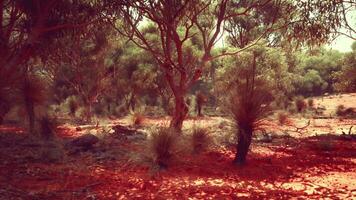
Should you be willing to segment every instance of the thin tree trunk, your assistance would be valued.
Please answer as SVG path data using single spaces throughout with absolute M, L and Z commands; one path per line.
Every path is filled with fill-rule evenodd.
M 90 101 L 87 106 L 87 110 L 86 117 L 88 119 L 85 119 L 89 122 L 91 122 L 92 116 L 92 104 Z
M 175 129 L 179 132 L 180 132 L 182 128 L 183 122 L 186 117 L 188 112 L 188 108 L 185 102 L 184 98 L 184 94 L 181 92 L 177 92 L 175 95 L 175 110 L 173 114 L 173 117 L 170 123 L 170 127 L 176 128 Z
M 252 129 L 247 128 L 249 129 L 245 130 L 240 129 L 240 133 L 238 134 L 238 138 L 237 151 L 235 156 L 234 163 L 240 165 L 244 164 L 246 161 L 247 154 L 249 150 L 250 145 L 252 140 Z
M 3 122 L 3 120 L 5 116 L 9 111 L 10 110 L 9 105 L 5 104 L 1 104 L 0 102 L 0 126 Z
M 198 116 L 201 117 L 202 115 L 202 111 L 201 113 L 202 107 L 202 102 L 198 102 L 197 105 Z
M 33 102 L 32 102 L 28 100 L 26 100 L 25 104 L 28 116 L 29 122 L 29 133 L 33 135 L 35 134 L 35 115 Z

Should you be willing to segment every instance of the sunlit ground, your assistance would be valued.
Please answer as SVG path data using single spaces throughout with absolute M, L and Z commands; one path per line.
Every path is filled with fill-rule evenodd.
M 290 118 L 287 124 L 281 125 L 272 117 L 264 121 L 264 127 L 267 131 L 279 136 L 270 143 L 258 142 L 258 135 L 254 139 L 246 166 L 238 167 L 231 164 L 235 152 L 233 147 L 213 146 L 208 150 L 199 154 L 179 153 L 172 161 L 168 169 L 159 171 L 140 157 L 147 150 L 143 140 L 129 140 L 118 136 L 105 141 L 92 150 L 71 155 L 67 154 L 61 163 L 46 163 L 36 157 L 40 148 L 29 141 L 19 127 L 1 126 L 0 145 L 0 199 L 239 199 L 288 199 L 292 198 L 309 199 L 354 199 L 356 195 L 356 150 L 355 139 L 346 139 L 335 134 L 340 135 L 351 126 L 356 124 L 356 119 L 313 119 L 308 127 L 298 132 L 295 129 L 306 124 L 309 119 L 305 116 L 295 116 Z M 195 125 L 206 126 L 216 138 L 233 130 L 226 118 L 220 117 L 204 117 L 185 120 L 184 128 L 188 129 Z M 83 126 L 79 129 L 72 125 L 67 124 L 60 127 L 59 139 L 70 140 L 88 131 L 97 132 L 101 129 L 94 126 Z M 355 105 L 356 94 L 337 97 L 318 99 L 317 104 L 325 105 L 330 110 L 341 102 L 350 107 Z M 169 118 L 147 118 L 140 129 L 144 130 L 156 125 L 167 125 Z M 109 121 L 112 125 L 117 124 L 128 125 L 128 118 Z M 326 136 L 322 133 L 331 133 L 335 136 Z M 287 133 L 293 137 L 282 137 Z M 329 142 L 325 148 L 323 141 Z

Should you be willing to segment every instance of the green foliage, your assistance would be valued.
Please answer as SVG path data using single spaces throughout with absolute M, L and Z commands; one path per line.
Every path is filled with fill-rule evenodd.
M 293 79 L 292 73 L 287 72 L 288 68 L 286 63 L 285 56 L 281 53 L 282 51 L 278 49 L 265 47 L 261 45 L 259 45 L 248 51 L 242 52 L 237 58 L 225 59 L 223 65 L 217 71 L 217 78 L 214 89 L 215 94 L 221 103 L 227 105 L 227 104 L 223 102 L 228 102 L 228 98 L 225 91 L 232 91 L 240 81 L 252 76 L 251 71 L 252 73 L 251 64 L 252 66 L 253 51 L 257 55 L 255 74 L 257 80 L 262 80 L 266 83 L 266 87 L 270 89 L 271 94 L 276 97 L 281 97 L 280 103 L 286 101 L 282 97 L 286 96 L 292 93 L 294 89 L 292 85 Z M 227 109 L 226 105 L 224 109 Z
M 349 53 L 345 54 L 344 62 L 342 66 L 341 70 L 333 74 L 335 79 L 334 86 L 335 87 L 337 91 L 344 92 L 355 92 L 356 90 L 356 43 L 355 41 L 352 45 L 352 47 L 353 51 Z
M 281 69 L 285 67 L 284 62 L 273 60 L 272 61 L 268 55 L 272 54 L 274 55 L 278 53 L 268 48 L 258 47 L 248 52 L 240 55 L 236 61 L 234 66 L 230 66 L 222 75 L 220 81 L 223 86 L 222 96 L 229 96 L 225 101 L 227 108 L 232 114 L 237 126 L 242 129 L 249 129 L 251 130 L 258 126 L 258 122 L 270 112 L 271 108 L 270 106 L 273 100 L 273 94 L 280 85 L 275 81 L 270 81 L 279 75 L 278 69 Z
M 316 48 L 318 49 L 309 50 L 308 52 L 304 52 L 298 55 L 298 61 L 296 75 L 296 80 L 294 84 L 295 85 L 297 94 L 307 96 L 311 96 L 320 95 L 326 92 L 331 93 L 335 91 L 334 85 L 335 79 L 333 75 L 341 69 L 343 60 L 343 56 L 340 52 L 332 50 L 326 50 L 322 48 Z

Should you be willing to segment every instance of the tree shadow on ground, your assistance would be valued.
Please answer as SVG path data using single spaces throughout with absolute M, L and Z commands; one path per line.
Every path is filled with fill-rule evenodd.
M 158 172 L 152 176 L 147 167 L 126 165 L 125 160 L 98 162 L 87 154 L 74 157 L 67 162 L 47 164 L 39 161 L 33 162 L 19 162 L 9 159 L 17 156 L 8 156 L 9 152 L 15 155 L 20 155 L 34 147 L 16 148 L 16 143 L 20 143 L 27 139 L 22 134 L 12 138 L 2 135 L 0 139 L 1 154 L 0 177 L 0 195 L 5 198 L 14 199 L 86 199 L 90 198 L 109 199 L 186 199 L 190 198 L 203 199 L 286 199 L 294 197 L 299 197 L 311 199 L 317 199 L 321 197 L 339 198 L 340 193 L 344 199 L 352 195 L 348 190 L 318 184 L 310 180 L 309 177 L 322 177 L 330 172 L 345 172 L 356 167 L 352 159 L 356 158 L 356 147 L 354 139 L 346 139 L 339 136 L 322 136 L 299 139 L 282 140 L 270 144 L 254 143 L 253 149 L 248 158 L 248 163 L 242 167 L 237 167 L 232 164 L 234 153 L 233 149 L 217 149 L 197 155 L 187 154 L 176 159 L 167 170 Z M 307 191 L 311 188 L 315 191 Z

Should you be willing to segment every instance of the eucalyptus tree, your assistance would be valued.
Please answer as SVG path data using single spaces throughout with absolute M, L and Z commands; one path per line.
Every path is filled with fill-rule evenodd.
M 184 0 L 180 1 L 168 0 L 164 1 L 144 0 L 124 1 L 118 2 L 107 0 L 106 3 L 110 5 L 110 10 L 105 13 L 112 25 L 121 33 L 141 48 L 149 52 L 156 60 L 162 70 L 175 98 L 175 111 L 170 125 L 180 130 L 188 111 L 184 98 L 189 88 L 200 78 L 207 63 L 213 59 L 228 55 L 234 55 L 254 45 L 263 38 L 285 38 L 289 40 L 295 40 L 309 44 L 317 44 L 327 41 L 332 33 L 340 27 L 345 21 L 340 15 L 345 5 L 354 4 L 354 2 L 345 3 L 339 0 L 330 1 L 306 0 L 301 1 L 279 0 L 248 1 L 220 0 L 203 1 L 197 0 Z M 255 23 L 259 24 L 257 35 L 246 41 L 243 48 L 236 48 L 225 50 L 213 55 L 212 50 L 227 29 L 226 25 L 229 20 L 240 17 L 247 21 L 262 13 L 264 17 L 259 19 Z M 148 23 L 152 23 L 158 30 L 160 36 L 159 41 L 153 40 L 141 30 Z M 199 53 L 193 55 L 189 49 L 189 43 L 194 35 L 202 41 L 202 46 Z M 230 26 L 230 32 L 236 29 Z M 244 36 L 245 32 L 241 32 L 240 36 Z
M 24 80 L 31 80 L 26 77 L 33 72 L 33 68 L 28 62 L 38 56 L 45 56 L 49 54 L 48 47 L 50 47 L 50 41 L 60 37 L 68 31 L 75 31 L 80 30 L 90 24 L 99 20 L 101 18 L 97 15 L 97 11 L 100 6 L 93 1 L 77 0 L 79 1 L 61 0 L 1 0 L 0 3 L 0 92 L 0 108 L 9 108 L 9 102 L 12 102 L 11 98 L 18 95 L 10 95 L 17 89 L 24 87 Z M 34 123 L 34 112 L 32 110 L 33 106 L 26 106 L 31 120 L 30 124 Z M 6 110 L 0 109 L 0 116 L 6 114 Z M 30 132 L 33 132 L 33 128 L 31 128 Z

